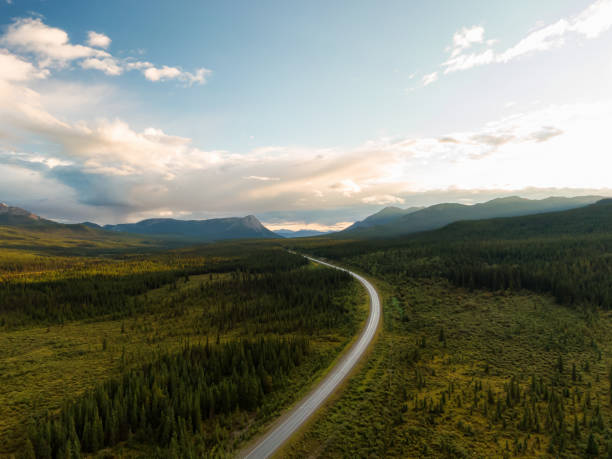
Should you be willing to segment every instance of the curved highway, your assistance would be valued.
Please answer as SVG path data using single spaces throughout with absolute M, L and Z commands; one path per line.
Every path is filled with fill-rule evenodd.
M 287 440 L 293 434 L 304 424 L 338 387 L 358 362 L 372 341 L 380 321 L 381 313 L 380 301 L 377 292 L 370 282 L 358 274 L 323 261 L 306 256 L 308 259 L 316 263 L 347 272 L 355 278 L 367 289 L 370 299 L 370 314 L 366 325 L 357 341 L 341 359 L 328 373 L 318 386 L 307 395 L 291 410 L 278 421 L 258 442 L 241 456 L 250 459 L 267 458 L 276 452 Z

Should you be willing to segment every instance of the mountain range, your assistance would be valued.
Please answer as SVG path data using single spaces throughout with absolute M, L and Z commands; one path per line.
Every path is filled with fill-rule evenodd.
M 176 236 L 206 241 L 251 238 L 276 238 L 280 236 L 265 227 L 254 215 L 243 217 L 219 218 L 204 220 L 179 220 L 167 218 L 157 219 L 148 219 L 135 223 L 111 225 L 105 225 L 102 229 L 118 232 L 123 232 L 146 235 L 165 236 Z
M 334 235 L 338 238 L 367 237 L 390 237 L 437 229 L 457 221 L 519 216 L 567 210 L 589 205 L 601 200 L 602 196 L 584 196 L 568 198 L 562 197 L 551 197 L 539 200 L 533 200 L 512 196 L 492 200 L 484 203 L 469 205 L 450 203 L 439 204 L 420 209 L 411 208 L 407 209 L 387 208 L 369 217 Z
M 140 222 L 101 226 L 90 222 L 66 225 L 42 218 L 26 210 L 0 203 L 0 226 L 15 226 L 34 230 L 59 231 L 87 234 L 92 232 L 101 234 L 118 233 L 150 236 L 159 239 L 177 240 L 182 239 L 195 242 L 208 242 L 235 239 L 283 238 L 310 237 L 327 235 L 336 238 L 353 238 L 392 237 L 438 229 L 455 222 L 530 215 L 575 209 L 592 204 L 602 199 L 600 196 L 554 197 L 538 200 L 533 200 L 512 196 L 472 205 L 445 203 L 424 207 L 413 207 L 406 209 L 395 207 L 387 207 L 342 231 L 335 233 L 327 233 L 311 230 L 292 231 L 284 229 L 274 232 L 265 227 L 255 216 L 220 218 L 204 220 L 179 220 L 167 218 L 147 219 Z
M 540 237 L 560 237 L 564 235 L 593 235 L 612 232 L 612 198 L 606 198 L 589 205 L 567 210 L 514 217 L 497 218 L 474 221 L 458 221 L 435 231 L 427 232 L 411 236 L 418 240 L 434 240 L 505 239 Z
M 282 237 L 267 229 L 254 215 L 243 217 L 222 218 L 202 220 L 148 219 L 136 223 L 101 226 L 91 222 L 86 222 L 79 224 L 63 224 L 42 218 L 24 209 L 0 203 L 0 226 L 20 227 L 24 229 L 43 231 L 65 231 L 81 233 L 101 234 L 121 233 L 145 235 L 160 238 L 182 238 L 199 242 L 208 242 L 233 239 L 260 238 L 277 238 Z

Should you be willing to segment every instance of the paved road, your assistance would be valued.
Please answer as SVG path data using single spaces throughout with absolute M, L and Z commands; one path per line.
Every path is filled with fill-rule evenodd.
M 370 297 L 370 313 L 368 321 L 359 338 L 345 355 L 329 372 L 322 382 L 299 402 L 292 410 L 281 418 L 250 450 L 242 455 L 246 458 L 267 458 L 280 448 L 291 435 L 296 432 L 339 386 L 348 374 L 356 365 L 373 339 L 380 320 L 381 312 L 380 300 L 374 287 L 363 277 L 353 272 L 310 257 L 305 257 L 312 261 L 320 264 L 347 272 L 359 281 L 367 290 Z

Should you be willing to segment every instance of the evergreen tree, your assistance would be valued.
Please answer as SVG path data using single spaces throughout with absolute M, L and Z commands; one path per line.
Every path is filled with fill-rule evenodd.
M 592 433 L 588 436 L 587 445 L 585 452 L 586 457 L 597 457 L 599 454 L 599 449 L 594 437 Z

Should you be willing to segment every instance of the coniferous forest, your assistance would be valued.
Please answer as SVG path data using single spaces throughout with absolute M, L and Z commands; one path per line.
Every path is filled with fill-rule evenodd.
M 605 457 L 612 455 L 612 211 L 609 200 L 581 209 L 533 216 L 455 223 L 439 230 L 391 239 L 344 239 L 324 238 L 222 243 L 183 248 L 99 247 L 59 256 L 51 240 L 46 248 L 13 245 L 2 252 L 0 346 L 0 454 L 24 457 L 231 457 L 312 386 L 358 332 L 368 313 L 364 291 L 344 272 L 315 265 L 293 251 L 330 259 L 370 276 L 383 298 L 383 328 L 366 361 L 348 382 L 341 395 L 283 450 L 285 457 L 304 457 L 317 450 L 320 457 Z
M 178 353 L 160 356 L 155 362 L 130 371 L 119 378 L 103 383 L 61 409 L 59 416 L 48 416 L 39 420 L 33 428 L 27 447 L 33 449 L 36 457 L 78 457 L 82 454 L 93 453 L 133 438 L 137 442 L 157 445 L 154 454 L 160 457 L 197 457 L 214 452 L 222 442 L 223 433 L 215 423 L 203 430 L 206 421 L 220 415 L 227 415 L 236 411 L 252 412 L 262 407 L 266 397 L 285 382 L 287 374 L 308 357 L 310 351 L 307 339 L 262 338 L 257 341 L 234 341 L 221 344 L 187 346 Z
M 394 239 L 287 241 L 286 245 L 354 267 L 374 277 L 384 297 L 384 330 L 365 369 L 348 385 L 347 393 L 316 426 L 292 445 L 288 457 L 301 457 L 317 447 L 330 457 L 612 457 L 612 201 L 570 211 L 504 219 L 453 223 L 443 229 Z M 373 380 L 379 381 L 369 390 L 363 389 Z M 371 406 L 379 407 L 377 413 L 372 415 Z
M 347 273 L 315 265 L 275 244 L 239 242 L 143 253 L 129 248 L 109 254 L 104 251 L 61 257 L 43 250 L 4 251 L 1 268 L 0 383 L 5 390 L 0 395 L 0 454 L 17 454 L 21 457 L 57 458 L 115 454 L 142 457 L 216 457 L 229 455 L 314 383 L 357 331 L 368 313 L 364 294 Z

